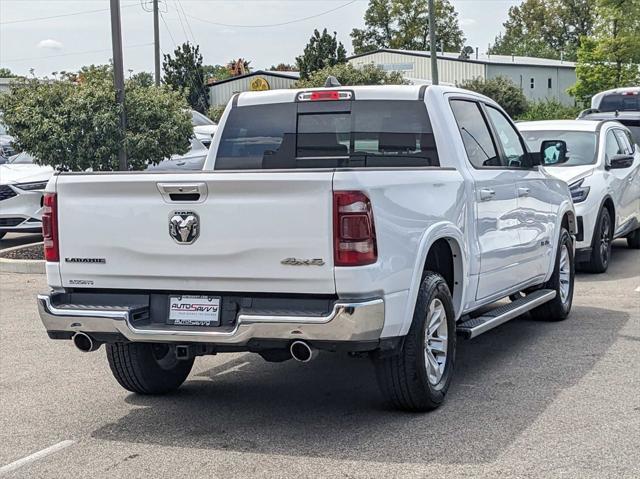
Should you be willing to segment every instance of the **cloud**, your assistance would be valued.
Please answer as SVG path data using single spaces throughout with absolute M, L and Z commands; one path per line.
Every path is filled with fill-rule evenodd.
M 54 50 L 60 50 L 63 48 L 63 44 L 61 42 L 51 39 L 47 39 L 40 41 L 37 45 L 38 48 Z
M 460 20 L 460 25 L 463 26 L 469 26 L 473 25 L 477 23 L 475 19 L 471 18 L 463 18 L 461 19 Z

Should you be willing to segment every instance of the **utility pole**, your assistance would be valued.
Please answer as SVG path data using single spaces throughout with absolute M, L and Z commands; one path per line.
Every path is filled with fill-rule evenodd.
M 434 0 L 429 0 L 428 5 L 429 27 L 430 56 L 431 63 L 432 85 L 438 85 L 439 81 L 438 77 L 437 54 L 436 38 L 435 17 L 435 11 Z
M 160 86 L 160 54 L 159 31 L 159 6 L 158 8 L 159 0 L 153 0 L 153 10 L 154 32 L 154 49 L 155 71 L 155 82 L 156 86 Z
M 122 42 L 119 0 L 110 0 L 111 25 L 113 58 L 114 80 L 114 84 L 116 91 L 116 99 L 121 109 L 119 126 L 123 136 L 123 140 L 118 150 L 119 169 L 126 172 L 128 168 L 126 150 L 124 140 L 124 136 L 126 128 L 125 97 L 124 72 L 123 63 Z

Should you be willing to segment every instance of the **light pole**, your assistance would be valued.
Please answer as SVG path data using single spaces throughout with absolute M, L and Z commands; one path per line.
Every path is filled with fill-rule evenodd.
M 160 54 L 159 31 L 159 19 L 158 0 L 153 0 L 153 11 L 154 33 L 154 50 L 155 72 L 155 82 L 156 86 L 160 86 Z

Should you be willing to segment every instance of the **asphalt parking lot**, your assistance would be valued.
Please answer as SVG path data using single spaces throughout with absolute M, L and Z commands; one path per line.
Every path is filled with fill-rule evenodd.
M 18 246 L 42 241 L 42 235 L 38 234 L 23 234 L 9 233 L 0 240 L 0 250 L 4 249 Z
M 640 253 L 616 242 L 610 271 L 602 275 L 579 275 L 573 312 L 568 320 L 557 324 L 536 322 L 525 316 L 459 346 L 456 375 L 445 406 L 431 414 L 406 414 L 384 409 L 369 361 L 327 354 L 306 365 L 292 362 L 269 364 L 256 355 L 238 354 L 199 358 L 188 381 L 177 394 L 158 398 L 136 396 L 121 389 L 110 374 L 103 349 L 91 354 L 78 353 L 69 342 L 49 341 L 36 314 L 35 293 L 47 289 L 43 275 L 0 274 L 0 476 L 13 477 L 364 477 L 511 477 L 640 478 Z

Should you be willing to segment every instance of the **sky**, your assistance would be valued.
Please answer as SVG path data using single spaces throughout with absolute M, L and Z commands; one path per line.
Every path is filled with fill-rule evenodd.
M 264 69 L 281 62 L 294 64 L 315 28 L 337 32 L 338 38 L 351 54 L 352 48 L 349 34 L 353 28 L 361 28 L 368 0 L 161 0 L 160 40 L 162 53 L 172 52 L 176 45 L 188 40 L 199 44 L 205 64 L 226 64 L 229 60 L 241 57 L 250 60 L 253 69 Z M 111 57 L 111 40 L 109 0 L 0 0 L 0 66 L 10 68 L 14 73 L 26 75 L 33 69 L 36 77 L 51 76 L 52 72 L 77 71 L 82 65 L 107 63 Z M 153 71 L 153 20 L 149 0 L 121 0 L 122 29 L 124 49 L 124 67 L 127 72 Z M 509 7 L 521 2 L 509 0 L 450 0 L 459 14 L 460 25 L 467 39 L 466 44 L 486 51 L 488 45 L 502 29 Z

